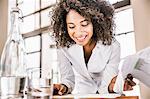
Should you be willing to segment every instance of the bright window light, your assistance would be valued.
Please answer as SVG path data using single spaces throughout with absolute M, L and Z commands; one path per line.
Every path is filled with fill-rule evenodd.
M 117 2 L 122 1 L 124 0 L 106 0 L 108 1 L 112 4 L 116 3 Z

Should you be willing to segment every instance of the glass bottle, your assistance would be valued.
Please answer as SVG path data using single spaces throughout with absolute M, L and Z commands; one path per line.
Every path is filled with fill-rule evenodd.
M 20 20 L 19 16 L 20 10 L 16 7 L 17 8 L 12 8 L 12 10 L 10 14 L 11 15 L 10 19 L 11 17 L 11 24 L 10 31 L 9 33 L 5 44 L 3 50 L 1 57 L 0 66 L 0 75 L 3 76 L 25 76 L 26 71 L 25 58 L 25 53 L 26 55 L 25 50 L 24 41 L 22 36 L 20 32 Z
M 61 82 L 59 81 L 60 77 L 60 76 L 59 72 L 60 74 L 58 67 L 59 64 L 57 52 L 56 40 L 54 36 L 53 32 L 50 31 L 49 36 L 50 38 L 50 42 L 51 40 L 49 47 L 50 45 L 50 49 L 49 49 L 51 52 L 51 62 L 52 70 L 53 76 L 52 74 L 53 78 L 52 76 L 53 80 L 52 78 L 54 84 L 57 83 Z

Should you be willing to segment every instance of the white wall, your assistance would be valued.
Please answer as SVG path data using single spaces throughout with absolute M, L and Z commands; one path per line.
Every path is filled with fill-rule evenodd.
M 0 0 L 0 55 L 1 57 L 1 53 L 3 49 L 4 44 L 6 40 L 7 34 L 7 30 L 8 16 L 8 4 L 7 0 Z
M 134 25 L 135 32 L 136 46 L 137 51 L 138 51 L 146 47 L 150 46 L 150 0 L 131 0 L 131 2 L 133 9 Z M 141 91 L 141 98 L 144 99 L 150 99 L 150 88 L 146 87 L 145 85 L 141 83 L 140 85 Z
M 134 23 L 136 25 L 134 25 L 136 36 L 136 44 L 137 50 L 139 50 L 148 46 L 150 46 L 150 0 L 131 0 L 132 2 L 131 1 L 133 9 Z
M 9 31 L 10 27 L 10 10 L 11 8 L 16 6 L 16 0 L 0 0 L 0 56 L 1 56 L 2 51 L 7 38 L 7 35 Z

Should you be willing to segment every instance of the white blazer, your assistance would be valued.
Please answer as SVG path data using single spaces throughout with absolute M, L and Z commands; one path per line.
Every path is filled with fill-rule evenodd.
M 102 45 L 102 43 L 100 42 L 98 42 L 93 50 L 89 60 L 86 67 L 84 57 L 83 46 L 82 46 L 75 44 L 68 48 L 63 48 L 58 50 L 58 60 L 60 61 L 60 65 L 61 83 L 62 83 L 68 86 L 69 90 L 68 91 L 72 92 L 76 94 L 81 94 L 96 93 L 97 91 L 100 93 L 108 93 L 108 86 L 112 78 L 117 75 L 118 71 L 118 64 L 120 60 L 120 45 L 116 40 L 114 41 L 113 41 L 111 45 Z

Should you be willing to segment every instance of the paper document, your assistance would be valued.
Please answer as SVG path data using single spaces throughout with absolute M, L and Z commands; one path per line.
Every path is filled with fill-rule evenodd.
M 132 74 L 132 76 L 142 82 L 149 87 L 150 87 L 150 47 L 149 47 L 145 49 L 144 49 L 133 55 L 131 55 L 127 57 L 122 60 L 121 61 L 119 65 L 119 72 L 115 83 L 114 88 L 113 90 L 117 93 L 122 94 L 123 92 L 124 84 L 124 80 L 127 76 L 128 74 Z
M 139 59 L 140 58 L 136 55 L 131 55 L 133 56 L 129 56 L 125 58 L 122 60 L 121 61 L 119 65 L 119 72 L 115 83 L 114 88 L 113 90 L 117 93 L 123 94 L 124 82 L 124 80 L 130 72 L 131 74 L 134 69 L 135 67 L 136 69 L 136 65 Z

